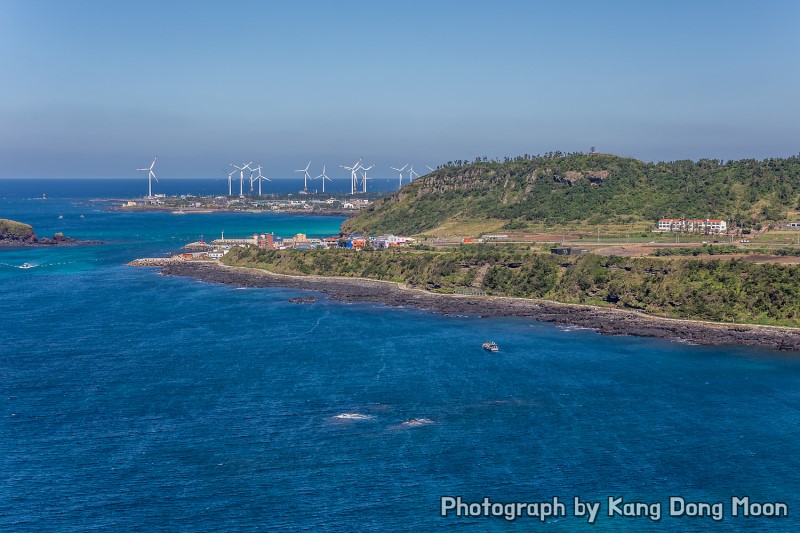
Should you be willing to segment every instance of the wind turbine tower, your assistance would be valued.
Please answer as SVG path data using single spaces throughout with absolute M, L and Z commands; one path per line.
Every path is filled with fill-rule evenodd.
M 332 181 L 326 174 L 326 167 L 324 164 L 322 174 L 321 174 L 313 179 L 316 179 L 321 178 L 322 180 L 322 191 L 324 194 L 325 190 L 325 180 Z
M 373 168 L 375 166 L 373 165 L 372 165 L 368 167 L 361 167 L 362 171 L 362 177 L 363 193 L 367 193 L 367 171 Z
M 402 188 L 403 174 L 404 170 L 408 167 L 408 163 L 401 168 L 390 167 L 391 169 L 399 172 L 399 189 Z
M 256 168 L 257 176 L 255 176 L 254 180 L 259 182 L 258 189 L 258 195 L 261 196 L 262 194 L 262 181 L 266 180 L 267 181 L 271 181 L 270 179 L 265 176 L 263 176 L 261 171 L 263 167 L 259 164 Z
M 411 183 L 413 181 L 414 177 L 419 177 L 419 174 L 414 171 L 413 169 L 413 165 L 411 165 L 408 172 L 409 178 L 409 183 Z
M 361 167 L 361 160 L 358 160 L 354 165 L 350 167 L 346 166 L 341 166 L 341 168 L 351 171 L 351 195 L 355 194 L 358 184 L 358 177 L 357 172 Z
M 234 170 L 229 173 L 228 172 L 228 177 L 229 189 L 228 196 L 232 196 L 232 177 L 236 172 L 235 168 Z
M 251 170 L 253 169 L 249 166 L 253 162 L 249 162 L 240 167 L 234 164 L 231 164 L 232 166 L 238 170 L 239 170 L 240 176 L 240 196 L 244 195 L 243 194 L 243 188 L 244 178 L 243 174 L 245 169 Z
M 138 171 L 148 171 L 148 198 L 152 198 L 152 179 L 156 179 L 157 183 L 158 181 L 154 172 L 153 173 L 153 169 L 157 159 L 155 156 L 149 168 L 135 169 Z
M 309 178 L 310 180 L 310 175 L 308 172 L 308 170 L 310 166 L 311 160 L 304 169 L 295 170 L 295 172 L 303 172 L 304 174 L 304 184 L 303 193 L 307 193 L 307 182 Z

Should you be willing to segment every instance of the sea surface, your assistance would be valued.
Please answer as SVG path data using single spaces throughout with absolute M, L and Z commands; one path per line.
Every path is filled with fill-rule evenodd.
M 800 531 L 800 354 L 741 347 L 701 347 L 655 339 L 601 336 L 593 332 L 512 318 L 445 317 L 422 310 L 330 301 L 318 294 L 315 304 L 293 304 L 287 299 L 310 293 L 280 289 L 241 289 L 158 274 L 154 269 L 125 267 L 124 263 L 140 256 L 161 256 L 198 237 L 247 235 L 257 231 L 335 235 L 341 218 L 262 214 L 183 215 L 108 212 L 104 203 L 91 201 L 99 183 L 77 182 L 44 200 L 0 183 L 0 216 L 30 223 L 42 237 L 59 230 L 72 237 L 104 240 L 104 245 L 0 250 L 0 531 L 285 531 L 418 531 L 463 529 L 478 531 Z M 537 517 L 441 517 L 439 498 L 460 496 L 464 502 L 543 502 L 558 496 L 568 512 L 541 525 Z M 748 496 L 753 501 L 786 503 L 788 518 L 731 517 L 731 498 Z M 671 495 L 693 502 L 724 503 L 723 518 L 668 516 Z M 661 518 L 609 516 L 608 497 L 661 506 Z M 594 525 L 574 515 L 573 497 L 602 503 Z M 479 346 L 488 339 L 500 343 L 500 353 L 490 355 Z
M 148 194 L 148 182 L 145 176 L 140 178 L 108 179 L 0 179 L 0 199 L 17 198 L 40 198 L 44 195 L 50 198 L 142 198 Z M 153 194 L 207 196 L 228 194 L 228 178 L 214 179 L 190 179 L 162 179 L 157 182 L 153 181 Z M 304 189 L 303 179 L 276 179 L 262 183 L 262 191 L 264 195 L 276 194 L 280 195 L 297 194 Z M 399 188 L 398 178 L 375 178 L 369 177 L 368 182 L 368 192 L 395 192 Z M 326 182 L 325 188 L 326 192 L 335 194 L 350 193 L 351 185 L 349 175 L 346 179 L 338 178 Z M 322 194 L 320 180 L 312 180 L 307 183 L 308 192 Z M 238 195 L 240 189 L 238 178 L 232 184 L 233 193 Z M 245 179 L 244 194 L 251 194 L 249 180 Z M 252 193 L 257 193 L 257 182 Z

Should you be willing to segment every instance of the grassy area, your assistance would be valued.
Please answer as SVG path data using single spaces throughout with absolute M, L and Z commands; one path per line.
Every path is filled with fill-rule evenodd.
M 25 240 L 30 239 L 34 237 L 34 230 L 30 225 L 7 219 L 0 219 L 0 239 Z
M 556 256 L 536 246 L 480 246 L 459 246 L 450 250 L 419 251 L 407 250 L 321 250 L 317 251 L 234 249 L 224 257 L 225 264 L 265 269 L 277 273 L 357 277 L 399 282 L 432 291 L 452 293 L 465 289 L 480 289 L 491 295 L 550 299 L 567 303 L 581 303 L 639 310 L 658 316 L 729 322 L 800 326 L 800 284 L 795 282 L 800 271 L 799 265 L 758 264 L 737 259 L 696 259 L 684 257 L 607 257 L 590 254 L 578 256 Z
M 800 232 L 796 231 L 784 231 L 771 231 L 758 235 L 744 235 L 738 238 L 741 239 L 746 239 L 753 243 L 778 244 L 792 244 L 796 245 L 800 244 Z

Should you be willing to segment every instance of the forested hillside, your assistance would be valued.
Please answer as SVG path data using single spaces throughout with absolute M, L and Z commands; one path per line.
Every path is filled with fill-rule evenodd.
M 450 220 L 471 220 L 502 221 L 508 229 L 524 228 L 529 223 L 560 224 L 580 221 L 589 224 L 654 222 L 661 217 L 722 218 L 737 226 L 746 228 L 783 219 L 800 204 L 800 157 L 729 161 L 709 160 L 650 163 L 606 154 L 567 154 L 555 153 L 542 156 L 526 156 L 500 161 L 451 162 L 403 187 L 400 191 L 380 200 L 343 224 L 343 231 L 352 232 L 416 234 L 432 229 Z

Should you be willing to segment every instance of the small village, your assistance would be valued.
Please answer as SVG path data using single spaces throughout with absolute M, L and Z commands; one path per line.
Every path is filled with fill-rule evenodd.
M 207 242 L 202 237 L 199 241 L 188 244 L 184 247 L 185 251 L 177 256 L 182 260 L 193 260 L 219 259 L 235 247 L 255 246 L 261 249 L 285 250 L 290 249 L 300 250 L 343 249 L 361 249 L 368 248 L 381 249 L 406 247 L 415 243 L 415 239 L 410 237 L 393 235 L 367 236 L 356 235 L 343 237 L 335 236 L 320 238 L 312 238 L 303 233 L 299 233 L 291 237 L 283 237 L 277 236 L 272 233 L 256 233 L 249 237 L 241 238 L 225 238 L 223 231 L 220 238 Z
M 151 197 L 142 199 L 129 199 L 118 205 L 117 209 L 124 211 L 153 211 L 170 212 L 176 215 L 195 213 L 230 212 L 281 212 L 314 214 L 353 213 L 370 205 L 370 198 L 359 198 L 330 196 L 323 198 L 300 195 L 296 198 L 291 195 L 271 195 L 267 198 L 247 196 L 236 197 L 226 196 L 195 196 L 191 195 L 171 196 L 158 194 Z

